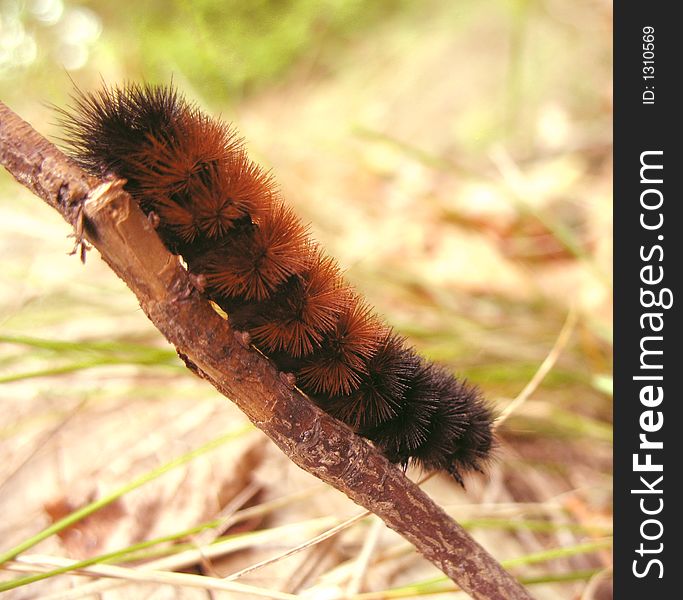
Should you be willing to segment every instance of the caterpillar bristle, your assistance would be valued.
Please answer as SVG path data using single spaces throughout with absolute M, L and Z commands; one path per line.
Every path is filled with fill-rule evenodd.
M 195 116 L 191 110 L 174 124 L 173 128 L 168 127 L 160 131 L 148 131 L 145 139 L 127 160 L 131 177 L 136 181 L 141 193 L 148 196 L 169 195 L 180 195 L 187 197 L 197 192 L 196 184 L 204 182 L 209 186 L 220 183 L 220 179 L 206 180 L 210 175 L 236 151 L 241 148 L 242 140 L 238 138 L 234 130 L 199 114 Z
M 221 178 L 217 174 L 208 180 L 217 179 L 216 187 L 200 182 L 193 186 L 189 195 L 192 200 L 194 221 L 199 232 L 206 237 L 212 239 L 219 239 L 224 237 L 234 226 L 237 221 L 249 215 L 248 203 L 240 199 L 236 200 L 223 190 L 220 184 Z
M 429 425 L 430 433 L 429 443 L 420 445 L 412 454 L 412 459 L 428 469 L 445 469 L 451 461 L 452 454 L 456 451 L 457 445 L 463 443 L 463 436 L 470 425 L 470 419 L 468 411 L 468 403 L 476 398 L 476 391 L 460 381 L 455 379 L 447 372 L 439 368 L 432 368 L 430 372 L 431 383 L 435 388 L 440 400 L 436 410 L 433 414 Z
M 195 221 L 195 218 L 191 211 L 183 205 L 168 196 L 159 196 L 148 200 L 149 204 L 153 207 L 152 211 L 159 217 L 159 224 L 160 234 L 164 237 L 170 236 L 173 239 L 178 239 L 182 245 L 189 245 L 197 238 L 200 232 Z
M 349 303 L 350 295 L 348 287 L 343 281 L 335 261 L 315 249 L 307 260 L 308 266 L 296 277 L 291 277 L 270 300 L 264 303 L 262 313 L 257 315 L 255 325 L 249 330 L 257 344 L 261 344 L 266 352 L 285 352 L 296 358 L 309 355 L 321 344 L 324 334 L 331 331 L 335 326 L 340 314 Z
M 359 387 L 362 375 L 367 374 L 369 360 L 377 351 L 382 331 L 384 327 L 366 304 L 356 296 L 352 296 L 347 307 L 339 314 L 335 327 L 324 336 L 319 348 L 310 355 L 296 374 L 300 387 L 307 393 L 329 397 L 341 395 L 348 395 Z
M 111 87 L 88 95 L 76 90 L 73 112 L 59 111 L 67 140 L 73 148 L 73 156 L 82 167 L 98 175 L 113 173 L 130 180 L 129 189 L 136 189 L 136 181 L 122 173 L 127 170 L 130 157 L 135 155 L 151 136 L 167 141 L 173 141 L 173 133 L 190 108 L 173 86 L 155 86 L 130 83 L 121 88 Z
M 210 290 L 218 296 L 240 297 L 247 301 L 263 301 L 270 297 L 277 288 L 289 278 L 302 272 L 306 267 L 307 248 L 310 244 L 308 237 L 308 230 L 288 207 L 278 203 L 256 223 L 246 223 L 206 254 L 209 260 L 204 260 L 202 267 L 196 261 L 193 268 L 204 273 Z
M 461 485 L 463 472 L 484 470 L 494 444 L 493 415 L 478 390 L 418 356 L 399 335 L 392 331 L 346 283 L 336 262 L 311 241 L 308 228 L 281 199 L 272 176 L 248 158 L 243 142 L 232 126 L 211 118 L 183 98 L 174 87 L 128 84 L 87 94 L 76 91 L 73 110 L 59 110 L 73 157 L 81 166 L 97 176 L 113 175 L 127 179 L 126 188 L 146 213 L 154 213 L 160 237 L 171 251 L 181 255 L 191 275 L 202 278 L 204 294 L 227 314 L 233 328 L 248 333 L 253 344 L 276 364 L 281 371 L 295 374 L 297 385 L 325 410 L 374 442 L 391 461 L 404 467 L 413 462 L 425 468 L 448 471 Z
M 473 470 L 481 472 L 491 459 L 491 452 L 495 446 L 495 440 L 493 434 L 493 428 L 494 414 L 475 388 L 468 388 L 467 408 L 468 426 L 463 432 L 448 460 L 448 465 L 454 465 L 463 471 Z
M 395 417 L 379 424 L 364 433 L 368 438 L 376 442 L 385 452 L 391 461 L 406 465 L 418 449 L 428 442 L 431 431 L 433 416 L 438 412 L 441 391 L 436 367 L 409 352 L 405 358 L 412 363 L 406 381 L 407 385 L 400 402 L 400 409 Z
M 402 399 L 408 385 L 408 379 L 414 367 L 414 355 L 404 348 L 404 339 L 389 330 L 379 339 L 377 351 L 366 361 L 364 373 L 360 375 L 359 389 L 349 395 L 338 395 L 328 399 L 321 399 L 322 406 L 335 417 L 343 421 L 358 431 L 365 432 L 382 423 L 390 421 L 396 417 L 401 409 Z

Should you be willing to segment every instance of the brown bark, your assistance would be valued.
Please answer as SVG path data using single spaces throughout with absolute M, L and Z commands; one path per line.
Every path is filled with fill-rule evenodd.
M 229 398 L 300 467 L 345 493 L 352 500 L 378 515 L 471 596 L 483 600 L 528 600 L 532 597 L 510 574 L 419 488 L 363 438 L 354 434 L 347 426 L 324 413 L 295 388 L 289 387 L 271 363 L 256 351 L 244 346 L 244 338 L 229 327 L 195 288 L 176 257 L 163 246 L 147 218 L 123 189 L 121 180 L 102 182 L 86 175 L 53 146 L 0 102 L 0 161 L 16 179 L 57 210 L 99 251 L 103 258 L 136 295 L 144 312 L 174 347 L 189 368 Z

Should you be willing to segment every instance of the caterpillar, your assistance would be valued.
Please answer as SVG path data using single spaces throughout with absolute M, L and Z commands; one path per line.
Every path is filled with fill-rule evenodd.
M 271 174 L 250 160 L 243 141 L 231 125 L 208 116 L 172 86 L 128 83 L 87 93 L 76 90 L 71 107 L 59 110 L 69 154 L 83 169 L 99 177 L 115 176 L 126 180 L 125 188 L 153 222 L 166 248 L 181 257 L 203 293 L 226 313 L 234 330 L 247 332 L 251 342 L 283 372 L 295 374 L 296 385 L 324 410 L 373 442 L 391 462 L 406 468 L 411 462 L 428 470 L 446 471 L 463 486 L 463 473 L 484 470 L 494 444 L 493 413 L 478 389 L 418 355 L 408 342 L 381 319 L 344 278 L 337 263 L 312 239 L 308 229 L 284 201 Z

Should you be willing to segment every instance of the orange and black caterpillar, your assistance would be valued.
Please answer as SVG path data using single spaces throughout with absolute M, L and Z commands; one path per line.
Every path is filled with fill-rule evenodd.
M 209 117 L 183 98 L 173 86 L 126 85 L 88 94 L 77 92 L 73 109 L 60 112 L 73 157 L 83 168 L 98 176 L 114 175 L 127 180 L 126 189 L 158 225 L 158 232 L 168 249 L 182 257 L 190 273 L 203 283 L 204 293 L 227 313 L 234 329 L 248 332 L 254 345 L 271 358 L 281 371 L 295 373 L 297 385 L 322 408 L 374 442 L 392 462 L 405 466 L 412 461 L 428 469 L 446 470 L 461 484 L 463 471 L 483 469 L 493 444 L 492 413 L 476 389 L 416 354 L 399 335 L 381 320 L 343 278 L 337 265 L 310 237 L 307 228 L 280 197 L 271 176 L 248 158 L 242 141 L 230 125 Z

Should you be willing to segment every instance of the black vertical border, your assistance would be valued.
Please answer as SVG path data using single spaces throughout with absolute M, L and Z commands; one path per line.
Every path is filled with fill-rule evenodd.
M 683 333 L 680 317 L 683 295 L 680 283 L 683 278 L 683 231 L 678 231 L 681 225 L 683 163 L 679 137 L 683 135 L 682 102 L 683 71 L 683 25 L 674 15 L 676 4 L 658 0 L 648 2 L 628 0 L 614 5 L 614 285 L 615 433 L 614 524 L 615 528 L 614 571 L 615 599 L 627 599 L 683 597 L 678 581 L 683 553 L 680 524 L 683 507 L 683 423 L 681 416 L 683 401 L 680 380 L 683 375 L 683 346 L 678 339 Z M 641 258 L 641 247 L 650 248 L 658 242 L 665 253 L 661 264 L 665 270 L 662 286 L 671 289 L 675 300 L 671 309 L 664 310 L 663 371 L 664 399 L 660 407 L 664 417 L 663 430 L 649 437 L 663 439 L 665 448 L 660 452 L 652 452 L 653 462 L 663 461 L 662 495 L 637 495 L 630 490 L 643 488 L 639 475 L 652 479 L 652 474 L 633 472 L 633 454 L 639 452 L 640 416 L 646 408 L 640 403 L 639 392 L 644 382 L 632 380 L 640 371 L 641 337 L 648 334 L 641 329 L 640 315 L 655 309 L 642 308 L 640 300 L 641 269 L 646 263 Z M 654 233 L 640 226 L 640 194 L 645 188 L 640 181 L 640 153 L 650 150 L 663 150 L 663 227 Z M 639 502 L 642 497 L 648 498 L 646 508 L 656 508 L 660 496 L 665 503 L 662 512 L 655 516 L 663 525 L 664 533 L 659 540 L 648 541 L 641 536 L 641 524 L 650 517 L 642 512 Z M 654 81 L 644 80 L 643 27 L 655 29 Z M 660 568 L 653 564 L 644 578 L 635 576 L 633 560 L 638 560 L 638 570 L 644 571 L 649 557 L 663 562 L 663 578 L 659 578 Z M 644 86 L 651 86 L 655 94 L 654 104 L 643 104 Z M 637 552 L 641 543 L 652 550 L 662 543 L 662 552 L 640 556 Z M 644 530 L 649 535 L 655 534 L 656 526 L 651 524 Z

